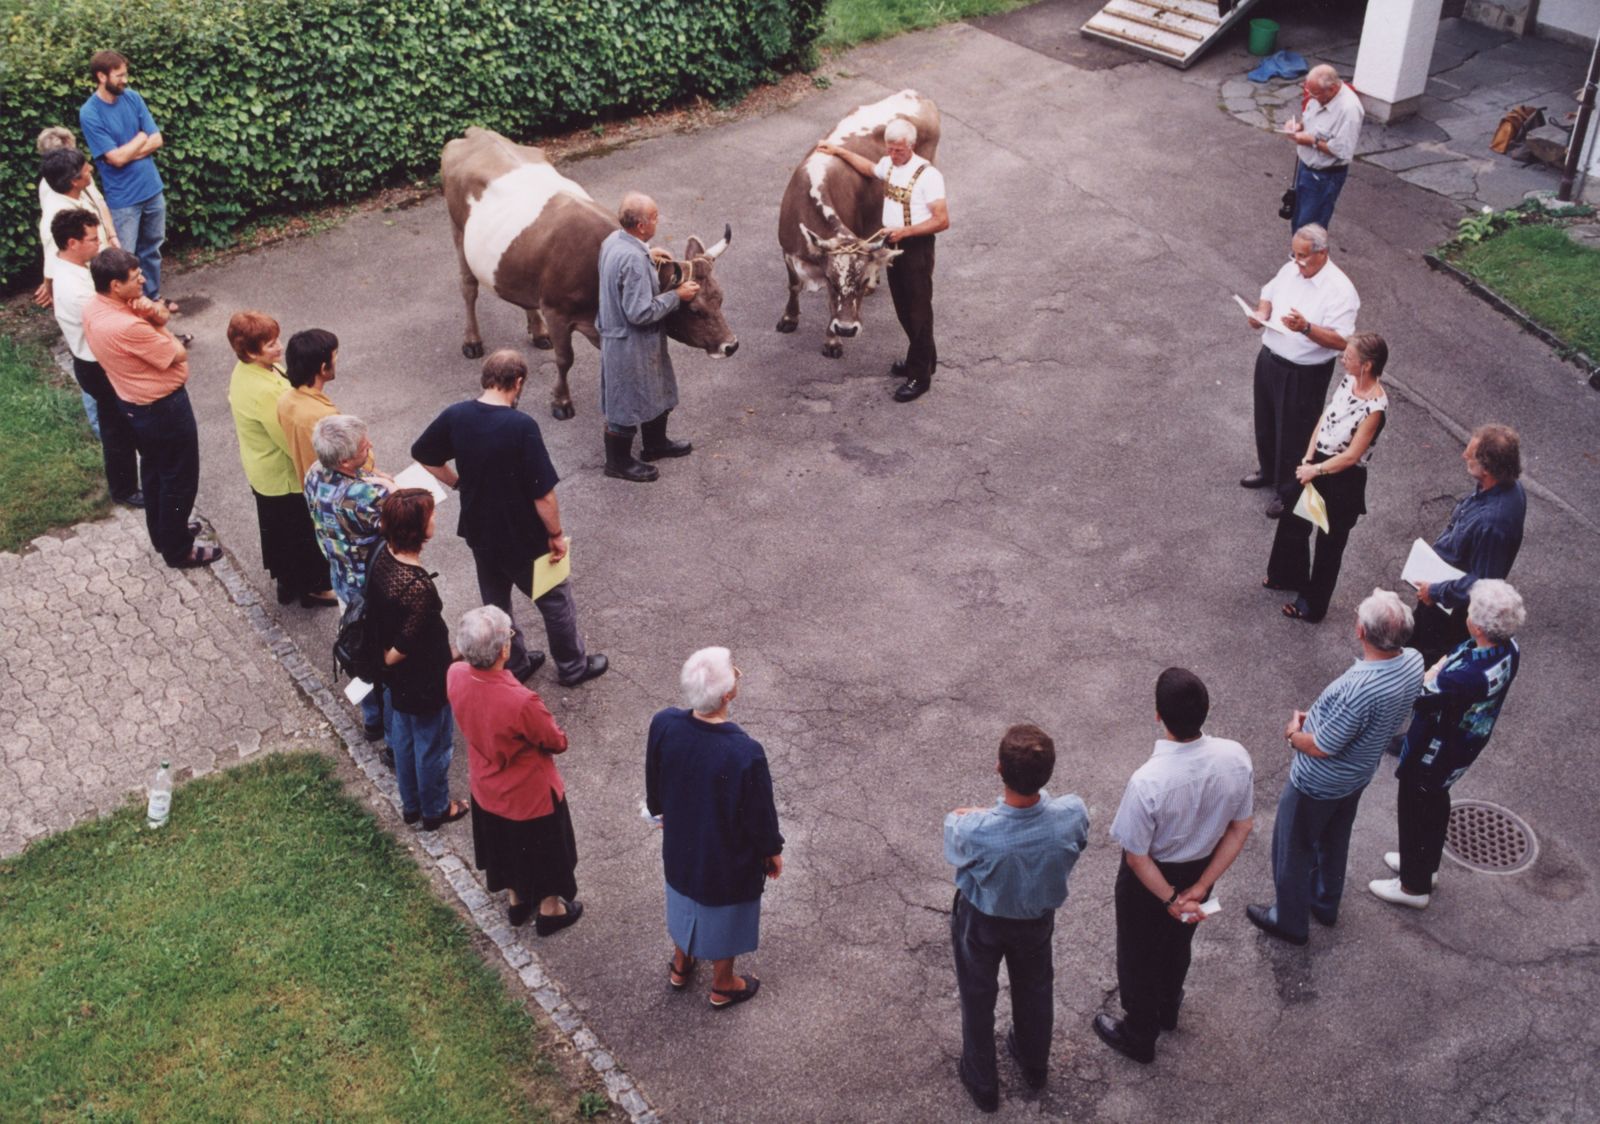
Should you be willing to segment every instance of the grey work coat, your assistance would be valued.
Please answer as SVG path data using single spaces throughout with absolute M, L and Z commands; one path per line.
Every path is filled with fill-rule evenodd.
M 621 228 L 604 239 L 599 256 L 599 305 L 596 326 L 601 338 L 601 410 L 608 424 L 631 427 L 658 417 L 678 404 L 678 389 L 662 321 L 681 304 L 674 291 L 659 292 L 659 271 L 650 258 L 646 244 Z

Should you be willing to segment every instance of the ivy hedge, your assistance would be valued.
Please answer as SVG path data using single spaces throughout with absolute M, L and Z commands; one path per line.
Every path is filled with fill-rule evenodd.
M 86 62 L 97 49 L 112 47 L 130 58 L 131 86 L 145 98 L 167 141 L 157 158 L 167 188 L 170 235 L 219 245 L 254 216 L 356 197 L 401 177 L 436 169 L 441 144 L 474 123 L 524 139 L 603 116 L 650 110 L 688 95 L 727 100 L 788 70 L 813 64 L 812 46 L 822 29 L 825 0 L 0 0 L 0 151 L 0 288 L 12 289 L 38 276 L 36 134 L 50 124 L 77 128 L 78 107 L 92 91 Z

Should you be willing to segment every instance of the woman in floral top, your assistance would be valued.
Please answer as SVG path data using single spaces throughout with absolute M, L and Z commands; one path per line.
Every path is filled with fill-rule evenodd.
M 1348 537 L 1358 518 L 1366 513 L 1365 494 L 1368 461 L 1387 414 L 1388 398 L 1379 381 L 1389 356 L 1384 338 L 1369 331 L 1351 334 L 1341 359 L 1346 373 L 1337 387 L 1296 473 L 1298 482 L 1315 487 L 1325 503 L 1329 527 L 1327 533 L 1289 511 L 1279 520 L 1263 585 L 1268 589 L 1297 592 L 1297 599 L 1282 606 L 1283 616 L 1312 623 L 1323 620 L 1331 600 Z M 1314 530 L 1317 543 L 1313 562 L 1310 539 Z

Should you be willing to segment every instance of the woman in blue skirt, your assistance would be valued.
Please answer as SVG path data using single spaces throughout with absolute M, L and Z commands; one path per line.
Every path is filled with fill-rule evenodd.
M 662 709 L 651 721 L 646 754 L 646 804 L 662 822 L 667 925 L 674 947 L 668 982 L 675 991 L 687 989 L 699 958 L 714 961 L 710 1006 L 722 1010 L 755 997 L 760 979 L 734 972 L 734 958 L 758 948 L 760 901 L 766 880 L 781 876 L 783 837 L 779 830 L 769 770 L 762 746 L 728 718 L 741 675 L 726 647 L 711 647 L 695 652 L 684 664 L 680 678 L 686 707 Z

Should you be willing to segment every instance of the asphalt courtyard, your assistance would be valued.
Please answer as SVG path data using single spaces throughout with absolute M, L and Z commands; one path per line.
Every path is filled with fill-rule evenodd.
M 1025 24 L 950 27 L 855 51 L 838 62 L 832 85 L 784 112 L 631 146 L 563 168 L 608 206 L 635 187 L 660 200 L 662 244 L 735 230 L 718 270 L 741 348 L 730 361 L 674 350 L 684 399 L 673 426 L 697 448 L 647 487 L 602 478 L 596 352 L 580 343 L 571 422 L 549 418 L 547 353 L 521 407 L 539 420 L 559 471 L 582 627 L 614 669 L 598 682 L 562 692 L 547 669 L 532 681 L 572 736 L 563 764 L 579 839 L 584 922 L 538 949 L 601 1038 L 670 1120 L 944 1120 L 976 1116 L 952 1071 L 960 1036 L 948 940 L 951 879 L 940 848 L 944 811 L 997 796 L 993 751 L 1007 723 L 1034 720 L 1061 746 L 1053 792 L 1081 793 L 1094 821 L 1056 930 L 1056 1024 L 1049 1090 L 1032 1097 L 1002 1051 L 1003 1114 L 1121 1120 L 1579 1119 L 1599 1114 L 1596 770 L 1589 767 L 1597 621 L 1593 560 L 1600 537 L 1600 399 L 1571 367 L 1421 261 L 1459 218 L 1459 207 L 1368 164 L 1354 170 L 1333 224 L 1335 255 L 1363 296 L 1361 323 L 1390 339 L 1392 410 L 1329 619 L 1318 627 L 1286 621 L 1260 583 L 1273 527 L 1235 480 L 1251 466 L 1250 369 L 1257 344 L 1228 298 L 1253 294 L 1287 257 L 1289 232 L 1275 214 L 1289 151 L 1282 140 L 1234 121 L 1217 100 L 1221 78 L 1248 65 L 1236 43 L 1186 73 L 1082 45 L 1046 5 Z M 1448 866 L 1432 909 L 1400 912 L 1366 893 L 1394 839 L 1394 781 L 1382 772 L 1361 805 L 1341 920 L 1299 950 L 1269 942 L 1244 921 L 1244 904 L 1271 898 L 1267 839 L 1288 763 L 1281 728 L 1354 658 L 1353 608 L 1374 585 L 1394 587 L 1412 539 L 1433 536 L 1469 482 L 1460 457 L 1463 429 L 1493 419 L 1520 427 L 1534 490 L 1515 581 L 1529 601 L 1524 670 L 1490 749 L 1457 792 L 1509 806 L 1536 829 L 1540 858 L 1526 873 L 1495 876 Z M 333 400 L 370 421 L 380 464 L 393 472 L 436 411 L 476 392 L 477 364 L 463 359 L 455 261 L 442 199 L 185 275 L 171 289 L 192 299 L 193 392 L 204 449 L 200 507 L 263 590 L 254 520 L 226 406 L 226 317 L 241 307 L 270 310 L 286 331 L 327 326 L 343 340 Z M 903 343 L 882 293 L 840 362 L 820 356 L 825 301 L 808 295 L 797 334 L 774 333 L 786 292 L 775 236 L 776 205 L 793 164 L 845 111 L 909 85 L 940 103 L 953 229 L 939 240 L 936 297 L 941 364 L 932 394 L 907 408 L 890 402 L 887 368 Z M 1109 1052 L 1088 1029 L 1095 1012 L 1116 1009 L 1111 896 L 1118 851 L 1105 835 L 1127 776 L 1151 751 L 1154 677 L 1171 663 L 1195 668 L 1212 688 L 1210 732 L 1242 741 L 1256 758 L 1257 832 L 1217 891 L 1224 910 L 1200 932 L 1181 1025 L 1147 1068 Z M 728 644 L 746 674 L 734 717 L 767 747 L 787 841 L 785 874 L 766 894 L 762 949 L 741 963 L 764 979 L 760 999 L 726 1013 L 669 990 L 657 835 L 639 816 L 648 717 L 675 700 L 676 670 L 690 650 Z M 477 596 L 449 503 L 428 552 L 453 623 Z M 487 347 L 525 345 L 520 312 L 485 296 L 479 307 Z M 278 614 L 305 653 L 321 661 L 334 623 L 293 608 Z M 467 791 L 465 753 L 457 754 L 452 788 Z

